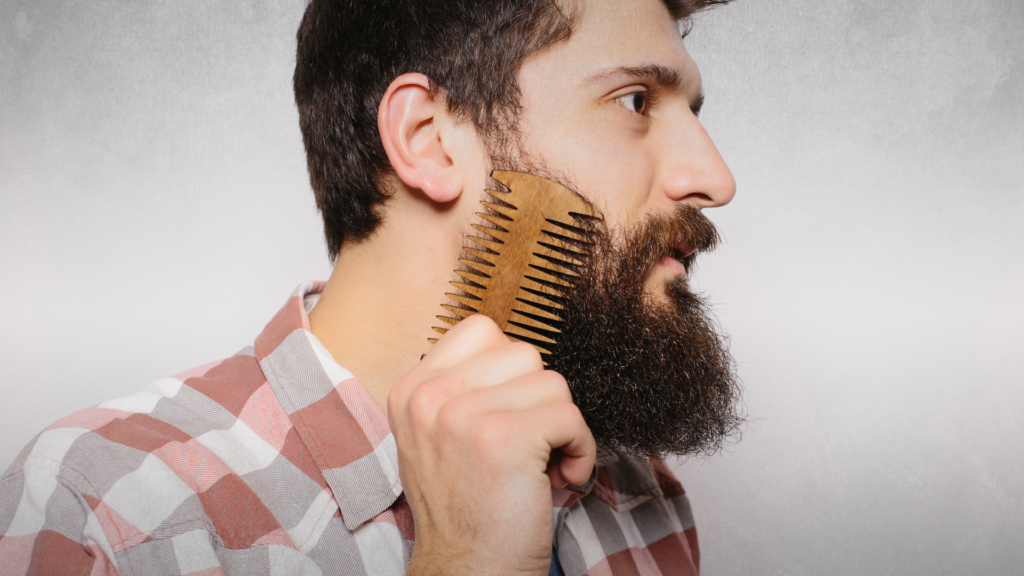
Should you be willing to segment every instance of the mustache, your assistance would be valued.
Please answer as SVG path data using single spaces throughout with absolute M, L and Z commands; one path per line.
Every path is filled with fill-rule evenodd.
M 624 233 L 622 241 L 614 243 L 614 250 L 620 253 L 619 263 L 629 263 L 625 268 L 617 271 L 622 278 L 643 278 L 664 255 L 678 256 L 688 271 L 699 254 L 711 252 L 721 244 L 721 238 L 714 224 L 697 208 L 686 204 L 676 206 L 671 212 L 647 214 L 640 222 Z M 684 257 L 680 252 L 688 252 Z

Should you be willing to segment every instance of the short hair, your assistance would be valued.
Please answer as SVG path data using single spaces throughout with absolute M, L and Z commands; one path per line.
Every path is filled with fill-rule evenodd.
M 299 27 L 294 86 L 311 185 L 322 216 L 329 257 L 335 261 L 344 242 L 357 242 L 368 237 L 382 220 L 381 207 L 388 193 L 382 187 L 382 177 L 392 172 L 379 134 L 377 120 L 379 103 L 391 82 L 402 73 L 417 72 L 429 77 L 433 93 L 442 93 L 453 116 L 471 121 L 490 143 L 500 145 L 515 130 L 520 98 L 517 79 L 523 61 L 541 49 L 570 38 L 577 15 L 557 0 L 311 0 Z M 730 0 L 662 0 L 673 17 L 687 25 L 693 13 Z

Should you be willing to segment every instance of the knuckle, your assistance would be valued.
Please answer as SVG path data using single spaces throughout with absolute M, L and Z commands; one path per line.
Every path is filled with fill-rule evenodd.
M 408 404 L 413 393 L 417 391 L 422 383 L 429 379 L 430 375 L 430 371 L 424 371 L 421 365 L 417 365 L 396 382 L 388 394 L 386 401 L 386 407 L 390 415 L 401 415 Z
M 543 362 L 539 351 L 532 345 L 522 341 L 512 343 L 508 345 L 512 355 L 519 360 L 530 364 L 538 369 L 543 369 Z
M 480 419 L 477 426 L 474 427 L 473 432 L 472 444 L 475 451 L 479 454 L 486 454 L 490 455 L 500 453 L 504 447 L 508 446 L 508 434 L 502 418 L 492 416 L 492 417 Z
M 491 336 L 495 333 L 502 335 L 500 329 L 494 321 L 489 317 L 483 314 L 472 314 L 459 323 L 465 326 L 464 331 L 471 333 L 476 337 L 487 336 Z
M 402 415 L 404 408 L 408 403 L 408 395 L 407 387 L 400 381 L 388 394 L 386 403 L 386 407 L 389 415 L 395 416 Z
M 563 387 L 568 388 L 567 381 L 562 375 L 555 371 L 551 370 L 544 370 L 541 375 L 545 382 L 553 386 Z
M 545 382 L 551 389 L 557 398 L 572 403 L 572 395 L 566 379 L 560 374 L 551 370 L 545 370 L 542 374 Z
M 486 315 L 477 313 L 469 316 L 462 320 L 444 336 L 448 341 L 457 343 L 474 342 L 474 347 L 484 350 L 496 349 L 509 343 L 508 339 L 494 321 Z
M 566 380 L 561 375 L 554 371 L 550 370 L 543 370 L 530 376 L 531 382 L 543 395 L 545 399 L 556 402 L 572 402 L 572 396 Z
M 468 405 L 468 402 L 462 398 L 454 398 L 441 406 L 437 413 L 437 426 L 445 433 L 456 435 L 460 435 L 461 432 L 472 419 L 472 407 Z
M 583 422 L 584 420 L 582 413 L 579 408 L 579 407 L 570 401 L 558 404 L 556 408 L 558 412 L 558 416 L 566 421 L 573 422 Z
M 431 421 L 437 410 L 436 405 L 436 399 L 437 395 L 434 388 L 430 382 L 425 382 L 416 387 L 409 395 L 406 405 L 407 412 L 411 421 L 418 424 L 423 424 Z

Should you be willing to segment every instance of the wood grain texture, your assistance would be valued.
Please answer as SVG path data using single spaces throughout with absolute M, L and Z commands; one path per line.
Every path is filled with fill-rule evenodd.
M 449 313 L 437 317 L 450 327 L 475 312 L 491 317 L 511 340 L 532 343 L 543 355 L 551 353 L 563 321 L 561 302 L 589 251 L 593 230 L 592 223 L 603 218 L 601 214 L 574 192 L 555 182 L 526 173 L 506 171 L 493 171 L 491 177 L 508 187 L 508 192 L 486 190 L 494 201 L 482 201 L 487 210 L 477 214 L 483 221 L 472 225 L 481 235 L 469 235 L 460 261 L 465 268 L 454 270 L 462 279 L 451 283 L 459 291 L 445 294 L 450 300 L 441 306 Z M 445 334 L 448 327 L 434 327 L 435 331 Z

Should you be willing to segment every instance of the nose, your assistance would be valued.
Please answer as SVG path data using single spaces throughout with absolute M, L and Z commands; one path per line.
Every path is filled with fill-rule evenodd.
M 666 153 L 662 184 L 666 195 L 675 202 L 684 202 L 699 208 L 708 208 L 722 206 L 729 203 L 735 195 L 736 183 L 732 173 L 704 128 L 692 113 L 685 113 L 685 117 L 681 119 L 683 126 L 676 130 L 670 140 L 670 145 L 662 149 Z

